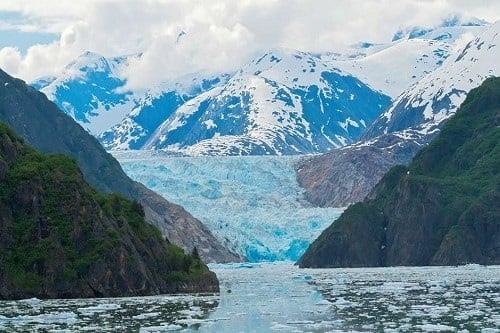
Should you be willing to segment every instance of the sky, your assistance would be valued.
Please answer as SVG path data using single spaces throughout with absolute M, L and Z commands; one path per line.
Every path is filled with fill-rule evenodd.
M 28 81 L 47 75 L 56 75 L 69 63 L 85 51 L 93 51 L 109 57 L 142 53 L 141 57 L 135 58 L 124 74 L 131 88 L 143 87 L 186 74 L 202 71 L 217 72 L 234 70 L 261 52 L 278 47 L 315 52 L 335 52 L 360 41 L 379 43 L 389 42 L 398 29 L 413 26 L 434 26 L 447 17 L 458 15 L 466 19 L 475 17 L 492 23 L 500 19 L 500 1 L 494 0 L 232 0 L 1 0 L 0 5 L 0 68 L 12 75 Z

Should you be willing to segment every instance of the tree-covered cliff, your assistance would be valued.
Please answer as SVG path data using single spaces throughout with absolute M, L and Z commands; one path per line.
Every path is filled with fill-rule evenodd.
M 214 274 L 210 272 L 197 255 L 185 255 L 181 249 L 165 241 L 159 230 L 144 221 L 144 210 L 140 204 L 116 194 L 101 194 L 86 183 L 76 162 L 65 155 L 43 155 L 27 145 L 4 124 L 0 122 L 0 299 L 14 299 L 31 297 L 48 298 L 103 297 L 142 295 L 179 292 L 218 291 L 218 282 Z
M 343 267 L 421 265 L 452 265 L 469 263 L 490 264 L 500 264 L 500 78 L 489 78 L 480 87 L 471 91 L 455 116 L 446 123 L 438 137 L 427 147 L 420 151 L 408 167 L 398 166 L 388 172 L 364 202 L 350 206 L 339 219 L 323 232 L 321 236 L 312 244 L 297 264 L 301 267 Z

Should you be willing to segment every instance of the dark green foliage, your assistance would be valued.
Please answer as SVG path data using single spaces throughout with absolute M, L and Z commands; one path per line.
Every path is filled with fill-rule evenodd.
M 4 165 L 4 172 L 0 174 L 0 282 L 0 298 L 45 297 L 115 296 L 179 291 L 178 282 L 197 284 L 208 270 L 201 260 L 191 255 L 185 255 L 182 249 L 166 242 L 158 229 L 144 221 L 144 210 L 138 202 L 129 200 L 118 194 L 101 194 L 86 184 L 75 160 L 60 154 L 46 156 L 25 145 L 8 127 L 0 122 L 0 165 Z M 206 288 L 214 288 L 213 283 Z
M 192 257 L 196 259 L 200 259 L 197 247 L 195 246 L 193 249 L 193 250 L 191 254 Z
M 489 78 L 478 88 L 471 91 L 457 113 L 443 127 L 438 137 L 418 153 L 408 168 L 401 166 L 395 167 L 388 172 L 375 188 L 368 200 L 361 204 L 352 206 L 313 243 L 298 264 L 302 266 L 349 266 L 398 265 L 461 264 L 471 262 L 486 264 L 500 264 L 500 100 L 500 78 Z M 364 245 L 367 234 L 375 234 L 381 225 L 386 230 Z M 369 254 L 378 246 L 384 249 L 381 253 L 382 259 L 378 260 Z M 331 245 L 340 239 L 350 239 L 341 247 Z M 359 262 L 359 247 L 366 258 Z M 374 219 L 375 214 L 381 214 L 382 220 Z M 320 253 L 318 247 L 330 249 Z M 359 223 L 364 223 L 365 229 L 359 229 Z

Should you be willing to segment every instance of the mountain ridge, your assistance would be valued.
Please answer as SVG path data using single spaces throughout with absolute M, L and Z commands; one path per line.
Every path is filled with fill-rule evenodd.
M 425 134 L 431 132 L 454 113 L 465 98 L 466 93 L 479 85 L 488 77 L 495 76 L 500 70 L 495 61 L 498 55 L 498 34 L 500 30 L 500 20 L 485 29 L 480 35 L 476 37 L 449 59 L 439 68 L 402 93 L 393 103 L 391 107 L 379 116 L 369 127 L 363 135 L 363 139 L 369 139 L 385 133 L 399 131 L 411 128 L 420 130 Z
M 500 75 L 500 68 L 496 59 L 500 56 L 496 41 L 500 30 L 500 21 L 484 29 L 481 34 L 471 40 L 469 45 L 451 55 L 441 66 L 408 89 L 395 100 L 389 109 L 384 112 L 366 129 L 359 142 L 311 159 L 298 166 L 298 180 L 304 187 L 311 202 L 316 205 L 343 206 L 356 202 L 362 201 L 389 168 L 397 164 L 408 164 L 416 153 L 439 133 L 439 129 L 456 110 L 457 105 L 465 98 L 465 93 L 479 85 L 486 78 L 492 75 Z M 493 45 L 490 47 L 481 47 L 481 45 Z M 459 92 L 454 91 L 457 87 L 461 88 Z M 338 167 L 331 171 L 333 164 Z M 473 56 L 464 57 L 465 53 Z M 360 156 L 365 156 L 364 160 Z
M 462 20 L 458 18 L 451 18 L 438 26 L 424 29 L 422 33 L 385 44 L 358 43 L 343 54 L 331 53 L 319 54 L 276 48 L 263 53 L 234 73 L 209 75 L 202 73 L 191 74 L 143 91 L 124 92 L 127 57 L 106 59 L 94 53 L 84 54 L 66 69 L 63 79 L 47 79 L 42 91 L 47 92 L 58 105 L 94 133 L 107 150 L 146 149 L 166 149 L 184 155 L 318 154 L 352 143 L 357 140 L 362 130 L 388 105 L 389 101 L 376 93 L 396 98 L 400 92 L 440 66 L 453 51 L 456 42 L 465 32 L 482 30 L 484 22 Z M 71 97 L 72 90 L 83 90 L 84 96 Z M 90 76 L 98 74 L 109 81 L 98 79 L 95 85 Z M 101 87 L 109 87 L 109 95 L 102 97 Z M 74 72 L 80 73 L 71 81 Z M 70 102 L 75 98 L 75 106 Z

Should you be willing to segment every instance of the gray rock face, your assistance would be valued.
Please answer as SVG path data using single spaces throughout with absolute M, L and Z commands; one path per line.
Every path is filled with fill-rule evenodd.
M 242 261 L 239 257 L 226 250 L 201 222 L 193 217 L 180 207 L 167 201 L 160 196 L 128 178 L 116 160 L 102 148 L 98 141 L 88 133 L 72 119 L 61 111 L 42 94 L 20 80 L 12 78 L 0 69 L 0 119 L 15 130 L 26 142 L 44 153 L 65 153 L 76 159 L 82 171 L 86 181 L 99 190 L 106 193 L 115 192 L 140 202 L 144 207 L 146 215 L 146 221 L 159 227 L 163 234 L 189 253 L 196 245 L 202 258 L 209 262 L 219 262 Z
M 316 206 L 323 207 L 342 207 L 363 200 L 391 167 L 400 164 L 408 164 L 413 157 L 430 138 L 414 133 L 410 136 L 403 137 L 396 134 L 389 134 L 381 136 L 373 140 L 347 146 L 320 156 L 313 157 L 306 159 L 297 166 L 297 179 L 299 183 L 305 190 L 306 199 Z

